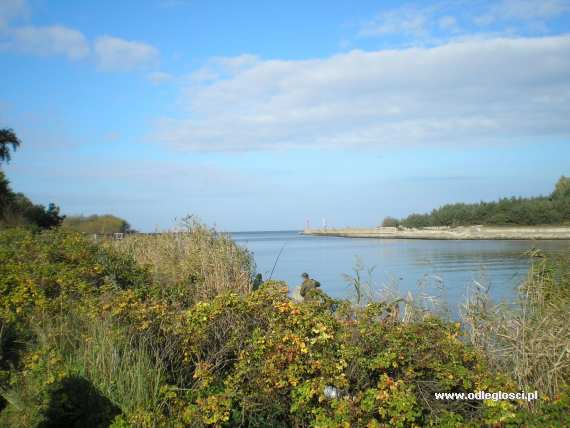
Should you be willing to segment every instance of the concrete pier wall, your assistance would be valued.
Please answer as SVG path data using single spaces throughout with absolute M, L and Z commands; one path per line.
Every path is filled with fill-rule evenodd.
M 380 227 L 376 228 L 306 229 L 302 233 L 307 235 L 349 237 L 396 239 L 421 239 L 444 240 L 570 240 L 570 226 L 519 226 L 515 227 L 503 226 L 466 226 L 462 227 L 434 227 L 419 229 L 410 228 Z

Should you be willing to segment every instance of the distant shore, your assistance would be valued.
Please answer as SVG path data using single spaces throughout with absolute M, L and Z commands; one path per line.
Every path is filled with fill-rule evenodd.
M 570 226 L 463 226 L 459 227 L 441 227 L 411 228 L 381 227 L 374 228 L 306 229 L 301 233 L 305 235 L 346 237 L 357 238 L 402 239 L 447 240 L 570 240 Z

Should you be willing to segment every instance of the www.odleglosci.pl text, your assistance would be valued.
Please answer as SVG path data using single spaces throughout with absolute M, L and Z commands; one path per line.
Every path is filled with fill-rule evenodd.
M 436 400 L 491 400 L 495 401 L 502 400 L 521 400 L 532 401 L 538 399 L 538 391 L 530 392 L 495 392 L 477 391 L 479 392 L 461 393 L 453 392 L 455 393 L 438 392 L 434 393 Z

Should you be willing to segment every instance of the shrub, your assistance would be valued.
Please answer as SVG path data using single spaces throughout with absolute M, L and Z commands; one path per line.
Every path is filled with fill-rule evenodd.
M 37 234 L 21 229 L 0 231 L 0 316 L 6 320 L 13 320 L 21 317 L 37 308 L 51 312 L 63 312 L 66 307 L 88 301 L 88 297 L 100 293 L 104 286 L 121 288 L 141 287 L 149 284 L 149 278 L 146 272 L 137 266 L 133 260 L 110 249 L 106 249 L 91 243 L 80 234 L 54 230 L 47 231 Z
M 287 298 L 285 286 L 270 282 L 246 297 L 235 294 L 218 296 L 210 302 L 198 304 L 185 313 L 179 328 L 186 333 L 182 351 L 192 380 L 182 387 L 186 393 L 181 395 L 189 404 L 182 418 L 197 425 L 240 426 L 363 426 L 374 423 L 405 426 L 437 422 L 449 408 L 461 420 L 482 420 L 491 414 L 485 403 L 446 405 L 434 402 L 429 393 L 435 391 L 469 391 L 479 388 L 510 388 L 505 381 L 488 376 L 480 356 L 461 342 L 459 326 L 431 320 L 415 324 L 383 323 L 385 306 L 372 304 L 358 314 L 358 321 L 347 320 L 332 313 L 325 304 L 295 304 Z M 514 404 L 507 403 L 501 418 L 514 408 Z M 339 392 L 336 398 L 327 397 L 327 389 Z

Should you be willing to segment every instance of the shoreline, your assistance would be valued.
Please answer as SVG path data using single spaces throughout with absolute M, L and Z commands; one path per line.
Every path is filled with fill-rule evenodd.
M 420 229 L 412 228 L 381 227 L 373 228 L 306 229 L 300 233 L 303 235 L 344 237 L 355 238 L 400 239 L 445 240 L 570 240 L 570 226 L 460 226 L 458 227 L 428 227 Z

